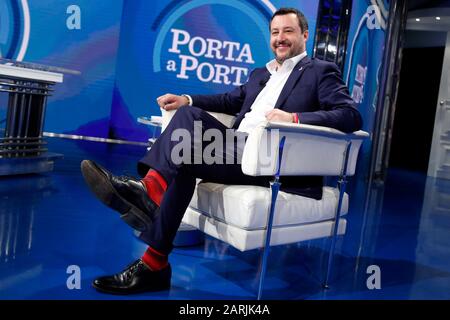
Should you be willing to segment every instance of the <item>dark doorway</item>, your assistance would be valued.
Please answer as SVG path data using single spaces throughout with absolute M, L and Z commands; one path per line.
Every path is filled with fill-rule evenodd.
M 389 165 L 391 167 L 401 168 L 409 170 L 427 172 L 429 157 L 430 154 L 438 95 L 445 47 L 433 47 L 431 48 L 407 48 L 403 49 L 403 54 L 397 103 L 396 107 Z

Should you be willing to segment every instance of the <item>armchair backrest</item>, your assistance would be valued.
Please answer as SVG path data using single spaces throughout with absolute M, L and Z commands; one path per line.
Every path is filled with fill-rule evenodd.
M 348 143 L 352 143 L 349 152 L 349 161 L 347 167 L 346 176 L 354 175 L 359 150 L 363 140 L 369 136 L 368 132 L 360 131 L 348 134 L 331 128 L 301 124 L 278 122 L 263 122 L 250 133 L 245 146 L 242 161 L 242 169 L 245 174 L 254 176 L 263 175 L 275 175 L 278 167 L 279 142 L 284 135 L 286 137 L 280 171 L 280 175 L 308 175 L 337 176 L 342 174 L 345 158 L 345 153 Z
M 350 176 L 354 175 L 359 151 L 363 140 L 370 136 L 367 132 L 359 131 L 352 133 L 346 133 L 327 127 L 281 122 L 262 122 L 259 126 L 252 130 L 248 137 L 244 150 L 242 161 L 242 169 L 245 174 L 254 176 L 263 175 L 274 175 L 277 171 L 278 163 L 279 142 L 284 135 L 286 138 L 280 171 L 280 175 L 309 175 L 336 176 L 341 174 L 345 159 L 344 154 L 348 143 L 351 142 L 348 166 L 346 174 Z M 230 128 L 233 124 L 235 117 L 229 115 L 209 112 L 213 116 Z M 162 115 L 162 132 L 166 127 L 177 110 L 167 111 L 161 109 Z

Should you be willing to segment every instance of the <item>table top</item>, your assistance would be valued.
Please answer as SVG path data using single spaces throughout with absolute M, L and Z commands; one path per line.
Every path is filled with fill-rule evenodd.
M 150 117 L 142 116 L 137 118 L 137 122 L 147 125 L 158 127 L 162 127 L 162 117 L 160 116 L 152 116 Z
M 57 83 L 63 83 L 63 74 L 54 72 L 33 69 L 5 64 L 0 64 L 0 77 L 10 78 L 14 78 L 27 80 L 38 81 L 43 81 Z

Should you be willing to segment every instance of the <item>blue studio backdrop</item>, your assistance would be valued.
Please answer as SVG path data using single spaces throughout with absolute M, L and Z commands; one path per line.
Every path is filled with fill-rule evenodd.
M 151 134 L 150 129 L 135 122 L 138 116 L 160 115 L 160 111 L 155 102 L 156 97 L 166 92 L 183 93 L 215 93 L 230 90 L 244 82 L 253 68 L 264 65 L 272 56 L 269 44 L 268 22 L 273 12 L 280 6 L 292 6 L 301 9 L 309 19 L 311 35 L 307 51 L 312 55 L 312 50 L 318 1 L 242 0 L 160 0 L 156 1 L 136 0 L 117 0 L 105 2 L 84 0 L 42 0 L 38 1 L 16 0 L 0 0 L 0 57 L 37 63 L 77 70 L 81 72 L 79 76 L 65 75 L 64 83 L 56 86 L 55 94 L 49 98 L 44 131 L 51 132 L 139 141 L 146 141 Z M 1 100 L 0 105 L 4 112 L 7 106 Z
M 269 31 L 268 26 L 270 18 L 276 7 L 282 6 L 294 6 L 302 9 L 310 20 L 310 29 L 314 34 L 317 3 L 312 1 L 253 1 L 229 0 L 153 1 L 137 0 L 124 3 L 118 60 L 112 107 L 110 131 L 112 138 L 140 141 L 147 136 L 149 129 L 137 123 L 136 118 L 143 115 L 159 115 L 160 111 L 155 101 L 158 96 L 168 92 L 206 94 L 228 91 L 245 82 L 252 69 L 263 65 L 273 57 L 269 43 Z M 312 40 L 308 48 L 312 54 Z
M 23 0 L 0 0 L 0 55 L 7 58 L 73 69 L 81 71 L 81 76 L 66 75 L 63 84 L 56 86 L 54 95 L 50 97 L 46 114 L 45 131 L 60 133 L 70 133 L 103 137 L 108 135 L 113 89 L 123 3 L 121 0 L 109 1 L 101 1 L 79 0 L 75 1 L 53 0 L 28 1 Z M 3 110 L 7 107 L 2 105 Z
M 348 86 L 353 99 L 362 116 L 364 122 L 362 130 L 369 132 L 371 137 L 365 141 L 362 147 L 361 158 L 358 163 L 358 167 L 363 168 L 362 172 L 366 172 L 370 164 L 370 159 L 372 144 L 372 137 L 377 107 L 378 92 L 381 79 L 383 56 L 384 52 L 389 10 L 391 1 L 383 0 L 360 0 L 353 1 L 350 26 L 347 47 L 347 51 L 344 75 L 344 79 Z
M 105 2 L 82 0 L 71 1 L 59 0 L 0 0 L 0 56 L 8 58 L 79 70 L 81 75 L 65 75 L 64 83 L 56 86 L 56 91 L 49 100 L 46 114 L 45 131 L 50 132 L 138 141 L 146 141 L 152 134 L 151 129 L 135 121 L 140 116 L 160 115 L 155 99 L 163 93 L 215 93 L 227 91 L 245 82 L 252 69 L 263 65 L 273 57 L 269 44 L 269 19 L 277 7 L 290 6 L 298 8 L 304 12 L 310 23 L 310 36 L 307 46 L 308 54 L 312 56 L 319 1 L 297 0 L 293 1 L 279 0 L 117 0 Z M 364 130 L 372 133 L 389 6 L 389 1 L 360 0 L 353 3 L 344 77 L 364 119 Z M 370 153 L 371 143 L 366 141 L 363 153 L 367 159 Z M 0 99 L 0 109 L 7 110 L 4 102 Z

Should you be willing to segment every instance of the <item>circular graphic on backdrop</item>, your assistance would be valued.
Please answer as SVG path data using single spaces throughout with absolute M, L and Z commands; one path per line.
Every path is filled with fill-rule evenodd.
M 152 24 L 152 31 L 157 33 L 153 49 L 153 72 L 172 73 L 177 80 L 181 79 L 206 83 L 242 85 L 256 61 L 267 60 L 271 57 L 267 27 L 274 9 L 270 1 L 258 2 L 254 1 L 244 2 L 236 0 L 196 0 L 188 1 L 180 0 L 169 3 L 161 12 Z M 240 24 L 234 24 L 230 16 L 235 20 L 248 22 L 244 29 Z M 262 35 L 261 39 L 255 39 L 255 35 Z
M 30 15 L 27 0 L 11 0 L 0 2 L 0 58 L 5 58 L 20 61 L 22 61 L 25 55 L 28 45 L 30 30 Z

